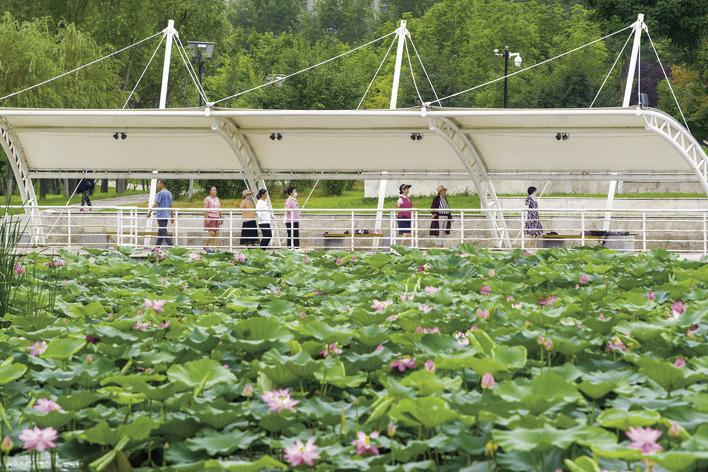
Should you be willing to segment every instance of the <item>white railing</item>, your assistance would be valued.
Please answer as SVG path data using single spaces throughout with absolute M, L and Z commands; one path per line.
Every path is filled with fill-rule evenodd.
M 523 231 L 526 215 L 526 209 L 489 210 L 504 213 L 509 234 L 510 248 L 602 246 L 623 251 L 643 251 L 662 248 L 671 251 L 708 256 L 708 210 L 665 209 L 627 210 L 612 210 L 611 236 L 600 235 L 606 210 L 540 209 L 540 217 L 545 233 L 542 238 L 531 238 Z M 389 249 L 392 245 L 401 244 L 419 248 L 450 247 L 465 243 L 490 248 L 509 249 L 497 239 L 492 223 L 482 209 L 453 209 L 449 232 L 446 218 L 439 219 L 439 236 L 431 232 L 431 209 L 412 209 L 410 233 L 401 233 L 394 209 L 383 210 L 384 223 L 379 233 L 375 233 L 376 209 L 308 209 L 302 211 L 300 222 L 300 247 L 310 249 L 337 248 L 355 250 Z M 32 235 L 43 234 L 43 247 L 88 247 L 104 248 L 120 246 L 152 248 L 156 244 L 157 225 L 146 231 L 147 209 L 132 207 L 94 207 L 89 211 L 82 211 L 78 208 L 39 207 L 40 218 L 26 221 L 24 242 L 37 246 L 38 240 Z M 202 249 L 208 236 L 204 227 L 205 209 L 174 209 L 174 221 L 167 227 L 175 245 Z M 240 209 L 223 208 L 222 221 L 213 248 L 234 250 L 245 247 L 241 240 L 243 221 Z M 284 210 L 273 210 L 273 236 L 268 248 L 285 248 L 294 245 L 294 240 L 285 238 Z M 37 220 L 40 228 L 30 226 Z M 21 207 L 10 207 L 18 213 Z

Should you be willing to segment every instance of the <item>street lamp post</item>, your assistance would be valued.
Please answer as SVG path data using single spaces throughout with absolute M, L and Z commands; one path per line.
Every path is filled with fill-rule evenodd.
M 511 53 L 508 48 L 508 46 L 505 46 L 504 50 L 501 54 L 498 49 L 494 49 L 494 54 L 497 56 L 504 57 L 504 86 L 503 103 L 503 107 L 506 108 L 507 106 L 508 92 L 508 64 L 510 58 L 514 58 L 514 63 L 517 68 L 521 66 L 522 60 L 520 53 Z
M 194 54 L 197 67 L 198 79 L 200 87 L 202 87 L 203 65 L 203 59 L 211 59 L 214 53 L 215 45 L 213 42 L 196 41 L 189 41 L 188 46 Z M 201 94 L 199 94 L 199 106 L 204 105 Z

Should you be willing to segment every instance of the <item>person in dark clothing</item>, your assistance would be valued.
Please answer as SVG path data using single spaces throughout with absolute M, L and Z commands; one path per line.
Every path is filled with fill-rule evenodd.
M 89 197 L 93 190 L 95 186 L 95 179 L 81 179 L 77 187 L 77 192 L 82 194 L 81 207 L 85 205 L 89 207 L 92 206 L 91 202 Z
M 446 196 L 447 188 L 441 185 L 437 189 L 437 194 L 434 198 L 431 205 L 432 213 L 432 218 L 430 232 L 431 237 L 442 237 L 442 231 L 444 227 L 444 234 L 449 235 L 451 231 L 451 227 L 452 217 Z M 442 245 L 442 239 L 438 242 Z M 447 220 L 444 222 L 440 220 Z

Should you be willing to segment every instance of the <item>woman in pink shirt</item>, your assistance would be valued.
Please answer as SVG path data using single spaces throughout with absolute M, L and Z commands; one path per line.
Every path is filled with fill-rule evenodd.
M 300 211 L 298 202 L 297 201 L 297 192 L 295 188 L 290 186 L 285 190 L 288 196 L 285 202 L 285 222 L 287 233 L 287 247 L 292 248 L 300 248 L 299 231 Z
M 222 223 L 222 218 L 220 210 L 220 201 L 217 195 L 217 190 L 215 186 L 211 186 L 209 195 L 204 200 L 204 207 L 206 211 L 204 223 L 204 227 L 208 234 L 205 247 L 205 251 L 212 252 L 211 246 L 215 246 L 218 240 L 219 229 Z
M 401 237 L 406 237 L 410 236 L 411 230 L 411 210 L 413 206 L 412 202 L 408 195 L 411 187 L 409 184 L 402 184 L 399 188 L 399 198 L 396 204 L 396 208 L 398 208 L 397 216 L 398 230 Z

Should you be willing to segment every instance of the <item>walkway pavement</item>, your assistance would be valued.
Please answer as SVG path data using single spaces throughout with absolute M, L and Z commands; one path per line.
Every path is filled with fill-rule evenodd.
M 109 206 L 132 206 L 148 202 L 149 198 L 149 194 L 136 194 L 132 195 L 128 195 L 96 200 L 91 203 L 96 207 Z M 71 207 L 79 207 L 81 204 L 75 204 Z

